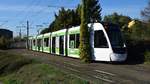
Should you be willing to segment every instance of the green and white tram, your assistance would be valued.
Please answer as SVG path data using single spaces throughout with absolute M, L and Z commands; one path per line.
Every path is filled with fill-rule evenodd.
M 38 50 L 37 45 L 37 38 L 36 40 L 37 36 L 33 36 L 32 39 L 33 40 L 29 39 L 32 41 L 31 47 L 32 46 L 31 48 L 33 49 L 31 50 L 37 51 Z
M 54 32 L 51 33 L 51 50 L 52 48 L 51 52 L 52 54 L 56 54 L 60 55 L 65 56 L 65 45 L 66 41 L 65 43 L 66 33 L 66 29 L 62 29 L 64 30 L 61 30 Z
M 123 39 L 122 34 L 118 26 L 113 24 L 107 23 L 95 23 L 91 24 L 88 24 L 88 26 L 91 32 L 90 35 L 90 43 L 92 51 L 92 60 L 101 61 L 125 61 L 127 57 L 127 55 L 126 46 Z M 44 34 L 32 37 L 30 37 L 30 40 L 33 42 L 30 42 L 30 46 L 33 46 L 29 49 L 36 51 L 43 52 L 60 55 L 61 56 L 66 56 L 70 57 L 79 58 L 79 48 L 80 40 L 79 42 L 80 36 L 80 26 L 76 26 L 78 27 L 73 27 L 68 29 L 64 29 L 54 32 Z
M 37 50 L 43 52 L 43 35 L 38 35 L 36 39 L 37 41 Z
M 33 37 L 29 37 L 29 48 L 31 51 L 32 48 L 32 44 L 33 46 L 32 41 Z
M 51 33 L 47 33 L 43 35 L 43 52 L 48 53 L 50 53 L 51 49 L 50 44 L 50 40 L 51 38 L 50 37 Z

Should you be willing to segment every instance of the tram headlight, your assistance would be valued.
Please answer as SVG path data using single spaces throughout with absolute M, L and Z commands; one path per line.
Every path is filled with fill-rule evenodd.
M 111 61 L 119 61 L 121 57 L 120 55 L 115 53 L 111 53 L 110 56 Z
M 121 54 L 111 53 L 110 56 L 110 61 L 125 61 L 127 57 L 127 54 Z
M 114 53 L 110 53 L 110 61 L 113 61 L 114 57 Z

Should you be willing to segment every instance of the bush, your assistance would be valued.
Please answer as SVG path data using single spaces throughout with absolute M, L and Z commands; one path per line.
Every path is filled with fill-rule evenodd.
M 9 47 L 11 40 L 9 40 L 9 39 L 4 37 L 0 37 L 0 49 L 5 49 L 9 48 Z
M 149 36 L 150 38 L 150 23 L 145 23 L 138 20 L 135 20 L 135 24 L 128 29 L 131 31 L 124 31 L 126 35 L 127 33 L 128 37 L 126 38 L 129 38 L 133 40 L 150 40 Z
M 144 54 L 145 59 L 144 60 L 145 62 L 149 62 L 150 64 L 150 51 L 146 51 Z
M 8 53 L 0 52 L 0 61 L 1 59 L 0 64 L 0 75 L 3 75 L 8 74 L 17 70 L 23 66 L 27 64 L 33 63 L 32 62 L 32 60 L 30 59 L 28 59 L 22 56 L 9 54 Z

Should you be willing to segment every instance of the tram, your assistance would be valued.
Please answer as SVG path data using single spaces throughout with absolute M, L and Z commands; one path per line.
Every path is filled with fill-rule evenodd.
M 90 31 L 90 42 L 92 54 L 92 60 L 99 61 L 114 61 L 121 62 L 126 60 L 127 56 L 126 46 L 124 41 L 122 33 L 120 30 L 119 26 L 116 25 L 111 23 L 92 23 L 87 25 Z M 41 52 L 49 53 L 52 54 L 56 54 L 60 56 L 66 56 L 75 58 L 79 58 L 79 53 L 80 35 L 80 26 L 76 26 L 78 27 L 67 28 L 69 29 L 64 29 L 57 31 L 39 35 L 30 37 L 29 40 L 29 45 L 30 50 Z

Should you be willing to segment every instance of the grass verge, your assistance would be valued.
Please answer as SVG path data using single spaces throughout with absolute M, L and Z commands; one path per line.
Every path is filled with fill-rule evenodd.
M 45 64 L 35 61 L 31 59 L 29 59 L 19 55 L 15 55 L 4 52 L 0 52 L 0 81 L 1 81 L 5 84 L 88 84 L 88 82 L 84 80 L 82 80 L 73 76 L 62 72 L 62 71 L 55 67 Z

